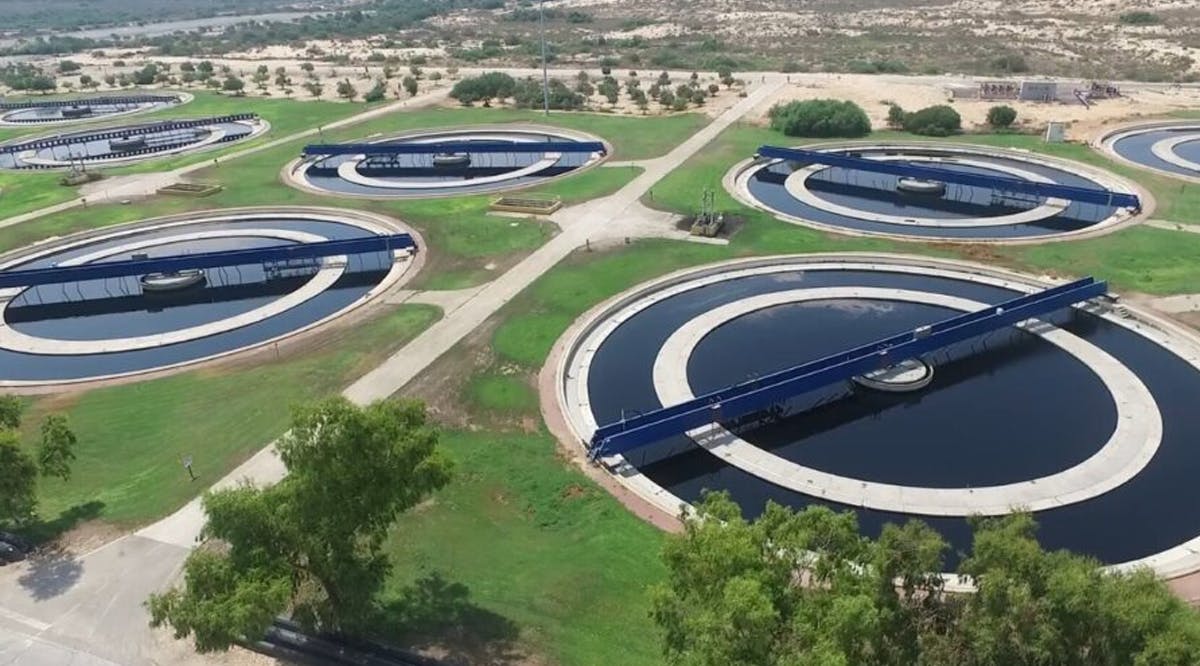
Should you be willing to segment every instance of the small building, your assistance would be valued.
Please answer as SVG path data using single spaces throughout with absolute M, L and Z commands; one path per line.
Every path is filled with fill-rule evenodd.
M 1022 101 L 1047 102 L 1058 101 L 1058 83 L 1054 81 L 1047 81 L 1027 80 L 1020 83 L 1019 98 Z

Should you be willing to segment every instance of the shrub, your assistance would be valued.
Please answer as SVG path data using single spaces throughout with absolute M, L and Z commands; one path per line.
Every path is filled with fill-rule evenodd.
M 870 122 L 863 109 L 853 102 L 828 99 L 817 99 L 791 102 L 773 107 L 769 113 L 772 128 L 789 136 L 821 138 L 841 137 L 852 138 L 865 136 L 871 132 Z
M 1017 117 L 1017 111 L 1011 107 L 1006 105 L 994 106 L 988 111 L 987 117 L 987 121 L 990 126 L 996 129 L 1002 129 L 1009 128 L 1015 121 Z
M 1004 54 L 992 60 L 991 65 L 993 69 L 1008 73 L 1016 73 L 1027 72 L 1029 68 L 1024 56 L 1017 54 Z
M 469 105 L 477 101 L 487 102 L 493 99 L 504 99 L 512 96 L 516 82 L 511 76 L 500 72 L 489 72 L 479 76 L 460 80 L 451 90 L 450 96 L 465 105 Z
M 915 134 L 930 136 L 948 136 L 961 130 L 961 117 L 956 110 L 947 105 L 936 105 L 928 107 L 907 115 L 904 125 L 905 130 Z
M 903 128 L 907 119 L 908 115 L 898 104 L 892 103 L 889 107 L 887 118 L 887 125 L 893 129 L 899 129 Z
M 1118 20 L 1120 23 L 1128 25 L 1154 25 L 1162 22 L 1161 17 L 1151 12 L 1138 10 L 1126 12 L 1119 15 Z

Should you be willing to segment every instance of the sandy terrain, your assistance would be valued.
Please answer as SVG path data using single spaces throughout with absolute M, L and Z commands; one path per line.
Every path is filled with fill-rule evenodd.
M 1018 126 L 1040 131 L 1051 121 L 1069 123 L 1069 138 L 1085 139 L 1101 126 L 1139 117 L 1159 115 L 1173 111 L 1200 108 L 1200 88 L 1167 89 L 1131 88 L 1121 98 L 1095 101 L 1091 109 L 1079 104 L 1007 101 L 957 100 L 951 104 L 962 115 L 965 129 L 985 124 L 986 114 L 992 106 L 1002 103 L 1008 104 L 1018 110 Z M 940 80 L 917 77 L 889 77 L 866 75 L 790 75 L 793 85 L 785 89 L 777 99 L 756 109 L 750 117 L 764 123 L 768 112 L 773 103 L 801 99 L 828 98 L 852 100 L 862 106 L 877 128 L 885 127 L 889 103 L 896 103 L 910 111 L 931 105 L 949 103 L 950 97 L 947 86 Z M 963 79 L 962 85 L 969 85 L 973 79 Z

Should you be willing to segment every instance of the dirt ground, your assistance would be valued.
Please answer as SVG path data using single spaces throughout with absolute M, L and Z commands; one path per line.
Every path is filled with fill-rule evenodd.
M 912 111 L 929 105 L 950 103 L 962 115 L 965 129 L 985 124 L 987 112 L 994 105 L 1007 104 L 1018 110 L 1018 126 L 1040 130 L 1052 121 L 1069 123 L 1068 134 L 1071 139 L 1086 139 L 1102 126 L 1147 116 L 1154 116 L 1185 109 L 1200 109 L 1200 91 L 1194 88 L 1162 89 L 1141 88 L 1124 90 L 1121 98 L 1094 101 L 1091 109 L 1080 104 L 951 99 L 949 88 L 944 79 L 863 75 L 804 74 L 790 76 L 793 83 L 775 99 L 756 108 L 748 117 L 764 123 L 768 111 L 775 103 L 796 100 L 820 98 L 844 99 L 854 101 L 864 108 L 876 128 L 884 128 L 890 102 Z M 961 85 L 970 85 L 974 79 L 963 78 Z

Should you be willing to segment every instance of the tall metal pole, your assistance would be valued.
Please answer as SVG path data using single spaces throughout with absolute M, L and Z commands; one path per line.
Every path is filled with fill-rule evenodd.
M 545 30 L 544 9 L 544 0 L 539 1 L 539 22 L 541 42 L 541 55 L 543 79 L 544 114 L 548 116 L 550 109 L 548 79 L 547 56 L 547 50 Z

